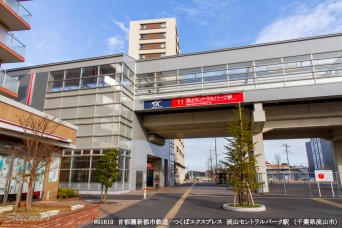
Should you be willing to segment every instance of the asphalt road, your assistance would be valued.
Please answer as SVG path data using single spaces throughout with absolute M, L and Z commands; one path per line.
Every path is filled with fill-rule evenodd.
M 316 200 L 312 198 L 304 198 L 295 196 L 289 197 L 269 195 L 256 195 L 254 199 L 256 203 L 265 205 L 267 210 L 263 212 L 232 212 L 221 209 L 223 204 L 233 202 L 232 192 L 226 189 L 226 187 L 210 183 L 196 183 L 186 197 L 184 193 L 189 190 L 192 184 L 188 183 L 180 186 L 171 187 L 166 191 L 162 191 L 153 195 L 147 199 L 108 216 L 106 219 L 113 219 L 115 225 L 133 223 L 134 224 L 126 227 L 156 227 L 155 223 L 149 226 L 137 225 L 139 223 L 149 220 L 149 224 L 159 218 L 159 222 L 165 218 L 173 218 L 172 220 L 168 220 L 168 224 L 174 227 L 180 227 L 186 224 L 196 224 L 205 227 L 216 227 L 222 225 L 226 225 L 238 220 L 245 224 L 238 227 L 252 227 L 252 222 L 254 222 L 253 226 L 262 227 L 278 226 L 289 219 L 290 224 L 294 225 L 294 221 L 298 226 L 285 226 L 288 227 L 307 227 L 304 222 L 318 223 L 329 220 L 321 220 L 318 218 L 327 219 L 334 219 L 333 223 L 338 222 L 338 226 L 324 226 L 327 227 L 342 227 L 342 202 L 341 198 L 326 198 Z M 103 227 L 96 225 L 90 225 L 87 227 Z M 320 227 L 324 224 L 315 226 Z M 119 226 L 124 227 L 124 225 Z

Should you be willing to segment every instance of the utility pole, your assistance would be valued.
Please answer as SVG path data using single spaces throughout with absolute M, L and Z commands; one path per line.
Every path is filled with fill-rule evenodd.
M 217 153 L 216 140 L 216 136 L 215 138 L 215 152 L 216 162 L 215 166 L 216 164 L 216 171 L 218 167 L 217 160 Z
M 291 174 L 290 167 L 289 158 L 288 154 L 289 150 L 288 152 L 288 147 L 291 147 L 287 144 L 282 145 L 285 147 L 285 151 L 287 156 L 287 160 L 289 173 L 289 182 L 290 180 L 290 172 Z
M 212 152 L 211 154 L 212 150 L 210 150 L 210 162 L 211 162 L 210 166 L 210 170 L 213 170 L 212 163 L 212 159 L 213 161 L 212 156 Z

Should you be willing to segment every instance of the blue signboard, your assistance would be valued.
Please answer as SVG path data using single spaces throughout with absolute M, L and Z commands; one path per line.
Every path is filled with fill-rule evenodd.
M 148 101 L 144 101 L 144 109 L 150 109 L 167 108 L 171 108 L 172 106 L 172 104 L 171 99 L 167 99 L 165 100 L 156 100 Z

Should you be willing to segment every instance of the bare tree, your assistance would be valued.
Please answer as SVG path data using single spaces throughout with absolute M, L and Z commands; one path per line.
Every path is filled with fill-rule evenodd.
M 56 130 L 62 123 L 55 120 L 57 119 L 48 115 L 41 117 L 31 114 L 30 115 L 18 117 L 19 123 L 23 129 L 24 136 L 21 144 L 16 147 L 21 147 L 21 150 L 17 152 L 17 156 L 22 158 L 24 161 L 24 168 L 22 172 L 21 179 L 18 188 L 18 193 L 15 208 L 17 210 L 21 195 L 22 186 L 24 180 L 28 182 L 28 186 L 26 200 L 26 210 L 29 211 L 31 207 L 33 192 L 33 186 L 37 175 L 39 171 L 50 164 L 54 157 L 60 157 L 61 149 L 54 144 L 56 137 L 54 134 Z
M 274 156 L 274 161 L 277 166 L 277 171 L 279 174 L 280 171 L 281 157 L 279 153 L 275 153 Z

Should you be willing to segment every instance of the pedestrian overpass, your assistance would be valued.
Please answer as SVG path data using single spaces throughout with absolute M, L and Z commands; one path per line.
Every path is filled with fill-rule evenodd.
M 151 142 L 160 143 L 163 139 L 184 138 L 221 137 L 227 136 L 227 123 L 231 120 L 234 103 L 241 102 L 245 108 L 246 114 L 250 117 L 255 145 L 256 153 L 260 154 L 258 162 L 263 181 L 267 182 L 263 143 L 263 139 L 311 138 L 316 137 L 331 140 L 334 146 L 336 166 L 342 172 L 342 33 L 333 35 L 256 45 L 169 57 L 153 60 L 138 61 L 136 65 L 135 98 L 134 110 L 140 123 L 149 137 Z M 263 191 L 268 192 L 268 185 Z

